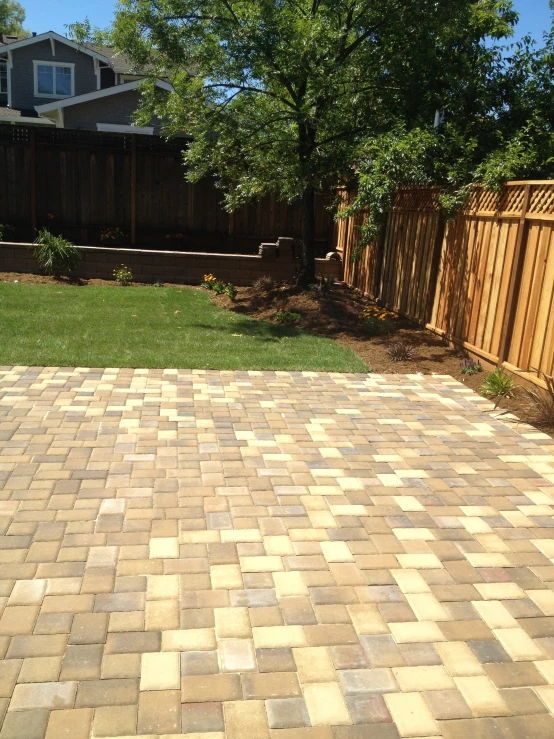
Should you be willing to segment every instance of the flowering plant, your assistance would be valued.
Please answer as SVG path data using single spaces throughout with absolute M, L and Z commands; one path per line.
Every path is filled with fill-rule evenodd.
M 101 231 L 100 238 L 102 244 L 114 245 L 127 243 L 128 239 L 124 231 L 117 227 L 110 227 L 112 228 L 107 228 Z
M 211 273 L 204 276 L 201 286 L 209 290 L 213 290 L 215 284 L 219 282 L 217 278 Z
M 364 309 L 360 317 L 362 322 L 362 326 L 365 333 L 370 336 L 380 336 L 390 333 L 394 327 L 394 322 L 397 317 L 393 312 L 376 305 L 371 305 Z
M 133 275 L 131 270 L 126 266 L 122 264 L 119 268 L 114 270 L 113 273 L 115 280 L 122 286 L 126 286 L 130 284 L 133 279 Z
M 168 233 L 164 236 L 166 240 L 182 240 L 186 237 L 184 233 Z

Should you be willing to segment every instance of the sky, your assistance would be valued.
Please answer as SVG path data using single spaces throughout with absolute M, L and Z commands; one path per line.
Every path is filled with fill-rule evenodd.
M 81 20 L 88 16 L 92 24 L 101 27 L 106 27 L 112 19 L 115 4 L 115 0 L 93 0 L 93 2 L 83 2 L 83 0 L 54 0 L 50 3 L 46 0 L 19 0 L 27 12 L 26 27 L 32 31 L 40 33 L 51 29 L 63 35 L 67 34 L 64 25 Z M 514 0 L 514 4 L 520 15 L 520 21 L 516 34 L 517 38 L 529 33 L 540 41 L 543 32 L 550 27 L 550 14 L 548 0 Z

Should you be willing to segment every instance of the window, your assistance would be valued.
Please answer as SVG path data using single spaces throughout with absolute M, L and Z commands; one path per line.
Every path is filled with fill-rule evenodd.
M 4 61 L 0 61 L 0 94 L 7 94 L 7 65 Z
M 66 97 L 70 97 L 74 95 L 74 64 L 58 64 L 50 62 L 34 61 L 34 91 L 36 97 L 61 98 Z

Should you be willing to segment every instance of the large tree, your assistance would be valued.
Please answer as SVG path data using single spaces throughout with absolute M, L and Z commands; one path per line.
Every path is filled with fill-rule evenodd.
M 28 32 L 22 27 L 25 20 L 26 13 L 22 5 L 15 0 L 0 0 L 0 34 L 5 34 L 23 36 L 28 35 Z
M 272 191 L 289 200 L 303 199 L 303 246 L 299 283 L 306 286 L 315 280 L 315 247 L 314 198 L 350 175 L 360 140 L 389 131 L 401 122 L 409 126 L 431 120 L 447 99 L 462 99 L 471 85 L 467 75 L 476 74 L 490 62 L 490 37 L 498 39 L 510 34 L 517 17 L 509 0 L 122 0 L 111 34 L 112 42 L 141 68 L 149 69 L 150 80 L 167 75 L 173 84 L 174 93 L 160 97 L 151 83 L 144 92 L 146 118 L 155 113 L 165 121 L 168 134 L 185 130 L 194 140 L 185 155 L 187 175 L 192 181 L 213 173 L 230 209 Z

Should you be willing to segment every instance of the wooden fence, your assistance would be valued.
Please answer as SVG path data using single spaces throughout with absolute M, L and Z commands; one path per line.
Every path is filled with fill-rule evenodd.
M 0 223 L 14 225 L 17 239 L 31 241 L 37 228 L 48 225 L 80 244 L 100 244 L 100 231 L 108 227 L 118 227 L 124 231 L 130 244 L 167 246 L 166 234 L 184 233 L 186 247 L 199 251 L 205 250 L 254 252 L 261 241 L 274 241 L 280 236 L 301 237 L 301 204 L 286 204 L 271 196 L 229 214 L 223 209 L 221 192 L 208 180 L 195 184 L 188 183 L 184 176 L 182 152 L 188 141 L 180 139 L 167 142 L 157 137 L 6 125 L 0 125 Z M 333 218 L 321 199 L 316 207 L 316 234 L 318 255 L 324 255 L 332 247 L 334 236 Z
M 472 193 L 462 213 L 454 220 L 444 224 L 437 203 L 438 189 L 411 188 L 400 190 L 388 215 L 382 243 L 363 249 L 359 260 L 353 264 L 351 257 L 359 245 L 361 218 L 345 220 L 338 229 L 338 248 L 344 252 L 346 281 L 394 310 L 415 320 L 492 364 L 503 364 L 508 370 L 523 372 L 526 379 L 537 382 L 536 369 L 552 375 L 554 371 L 554 182 L 510 182 L 499 195 L 478 187 Z

